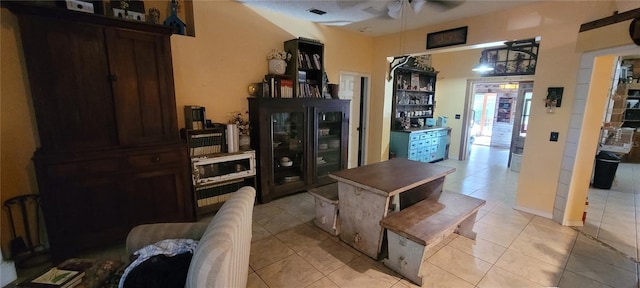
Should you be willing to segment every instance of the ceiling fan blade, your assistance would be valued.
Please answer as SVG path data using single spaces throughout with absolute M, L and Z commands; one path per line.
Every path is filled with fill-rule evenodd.
M 415 14 L 418 14 L 423 8 L 426 3 L 426 0 L 412 0 L 410 1 L 409 1 Z
M 398 19 L 400 17 L 403 3 L 400 1 L 396 1 L 392 2 L 387 5 L 388 11 L 388 16 L 394 19 Z
M 428 4 L 441 11 L 448 10 L 452 9 L 464 3 L 466 1 L 464 0 L 426 0 Z
M 350 8 L 354 7 L 363 3 L 370 2 L 370 0 L 336 0 L 337 6 L 344 9 Z

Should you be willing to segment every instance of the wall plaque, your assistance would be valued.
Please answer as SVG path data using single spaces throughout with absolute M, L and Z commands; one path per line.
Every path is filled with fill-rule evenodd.
M 456 45 L 462 44 L 466 44 L 468 26 L 464 26 L 466 27 L 461 27 L 427 34 L 426 49 L 431 49 Z

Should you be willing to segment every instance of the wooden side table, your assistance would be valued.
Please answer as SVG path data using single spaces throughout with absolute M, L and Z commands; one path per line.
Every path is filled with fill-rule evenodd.
M 117 260 L 80 258 L 72 258 L 63 262 L 57 266 L 59 269 L 84 271 L 85 275 L 81 283 L 74 288 L 114 288 L 118 287 L 119 280 L 122 273 L 126 267 L 125 263 Z
M 125 263 L 118 260 L 81 258 L 71 258 L 57 265 L 57 269 L 84 271 L 85 275 L 82 280 L 81 283 L 73 288 L 117 288 L 119 283 L 120 278 L 126 267 Z M 37 273 L 24 279 L 19 279 L 3 288 L 8 288 L 21 287 L 22 282 L 30 281 L 35 278 L 50 270 L 53 266 L 47 265 Z
M 380 225 L 380 221 L 390 213 L 401 210 L 427 198 L 438 199 L 442 191 L 445 176 L 455 171 L 456 169 L 440 165 L 413 161 L 401 158 L 393 158 L 395 159 L 331 173 L 329 176 L 338 181 L 340 234 L 340 239 L 373 259 L 377 259 L 381 250 L 384 229 Z

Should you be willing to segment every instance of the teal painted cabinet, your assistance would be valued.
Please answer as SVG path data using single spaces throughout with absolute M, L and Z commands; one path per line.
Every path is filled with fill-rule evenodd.
M 412 129 L 397 131 L 391 131 L 390 151 L 397 157 L 422 162 L 434 162 L 448 159 L 448 152 L 450 140 L 450 134 L 451 128 L 445 127 L 437 127 L 439 128 L 417 129 Z

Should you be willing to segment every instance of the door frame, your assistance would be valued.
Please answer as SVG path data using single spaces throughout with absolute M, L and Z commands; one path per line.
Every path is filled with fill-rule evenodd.
M 369 98 L 370 96 L 370 83 L 371 75 L 369 74 L 350 71 L 339 71 L 340 79 L 340 83 L 342 83 L 342 76 L 348 76 L 355 77 L 354 85 L 360 85 L 360 92 L 357 96 L 354 93 L 353 97 L 358 97 L 359 99 L 360 106 L 356 108 L 351 106 L 351 115 L 350 120 L 355 119 L 360 120 L 357 126 L 359 129 L 357 138 L 358 140 L 358 151 L 354 151 L 356 155 L 348 155 L 349 160 L 353 157 L 356 157 L 356 162 L 358 166 L 367 165 L 367 160 L 368 144 L 369 138 L 368 131 L 370 104 Z M 339 99 L 345 99 L 341 94 Z M 349 131 L 349 133 L 353 133 L 355 131 Z M 355 86 L 353 91 L 356 91 Z
M 530 91 L 532 94 L 533 92 L 534 81 L 519 81 L 519 85 L 516 106 L 516 112 L 514 116 L 514 120 L 511 138 L 510 153 L 508 157 L 508 161 L 507 166 L 511 167 L 512 156 L 516 151 L 516 147 L 514 147 L 514 144 L 518 138 L 520 133 L 520 128 L 522 124 L 522 118 L 524 110 L 525 98 L 525 94 Z
M 474 96 L 475 86 L 480 83 L 493 83 L 534 82 L 534 75 L 525 75 L 523 76 L 490 77 L 483 77 L 467 79 L 466 93 L 464 103 L 464 113 L 462 116 L 462 121 L 459 156 L 459 160 L 462 161 L 468 160 L 470 151 L 469 132 L 471 116 L 473 108 L 472 105 L 472 100 Z

